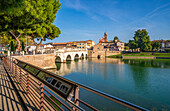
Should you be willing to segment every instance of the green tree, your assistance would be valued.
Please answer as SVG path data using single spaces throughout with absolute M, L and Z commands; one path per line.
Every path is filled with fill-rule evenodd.
M 153 43 L 152 48 L 155 49 L 159 50 L 160 46 L 161 48 L 161 43 L 158 41 L 157 41 Z
M 140 50 L 144 51 L 148 51 L 152 49 L 152 47 L 150 39 L 147 31 L 144 29 L 140 30 L 140 29 L 136 31 L 134 36 L 134 40 L 138 47 L 139 49 L 140 47 Z
M 120 42 L 119 38 L 116 36 L 115 36 L 113 41 L 114 43 L 117 39 L 117 42 Z
M 10 44 L 12 39 L 12 38 L 13 37 L 8 34 L 4 34 L 6 33 L 0 35 L 1 43 L 8 44 Z
M 11 47 L 11 51 L 15 51 L 15 49 L 14 45 L 13 40 L 11 40 L 10 47 Z
M 21 44 L 22 48 L 22 51 L 26 50 L 25 49 L 25 45 L 23 39 L 22 42 L 22 46 Z
M 1 12 L 0 13 L 0 33 L 4 33 L 5 32 L 10 34 L 16 39 L 17 43 L 17 50 L 19 51 L 20 46 L 20 42 L 19 38 L 22 34 L 24 35 L 25 33 L 30 34 L 32 33 L 33 34 L 37 36 L 33 38 L 43 39 L 44 41 L 47 33 L 48 34 L 50 38 L 51 39 L 55 37 L 50 37 L 54 35 L 56 37 L 59 36 L 60 32 L 59 28 L 52 24 L 54 21 L 56 17 L 56 13 L 57 13 L 59 9 L 61 4 L 60 4 L 59 0 L 35 0 L 37 1 L 31 0 L 23 0 L 22 4 L 23 3 L 25 8 L 16 8 L 16 9 L 11 11 L 10 14 L 5 10 Z
M 124 49 L 126 50 L 129 50 L 129 47 L 127 46 L 126 45 Z
M 52 0 L 48 0 L 51 2 L 41 2 L 43 3 L 38 5 L 42 6 L 41 5 L 45 8 L 43 8 L 43 12 L 44 12 L 41 18 L 42 18 L 41 23 L 40 23 L 34 27 L 36 28 L 36 29 L 34 33 L 31 33 L 28 35 L 32 36 L 32 40 L 33 40 L 36 46 L 36 54 L 37 52 L 39 47 L 42 43 L 42 42 L 47 40 L 48 39 L 52 40 L 56 38 L 57 37 L 59 37 L 59 35 L 61 32 L 59 28 L 52 24 L 52 22 L 53 24 L 56 17 L 56 14 L 60 8 L 61 4 L 59 1 Z M 35 40 L 36 38 L 39 43 L 35 42 Z
M 130 50 L 131 48 L 133 52 L 133 49 L 137 49 L 138 47 L 137 42 L 136 44 L 134 40 L 129 40 L 129 41 L 128 45 Z
M 7 13 L 11 13 L 11 11 L 17 8 L 23 8 L 23 0 L 0 0 L 0 8 L 1 12 L 4 11 L 9 12 Z

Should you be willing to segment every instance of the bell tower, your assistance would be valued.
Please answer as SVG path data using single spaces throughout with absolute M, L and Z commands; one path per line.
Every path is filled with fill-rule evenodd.
M 107 32 L 105 32 L 104 35 L 104 41 L 107 42 Z

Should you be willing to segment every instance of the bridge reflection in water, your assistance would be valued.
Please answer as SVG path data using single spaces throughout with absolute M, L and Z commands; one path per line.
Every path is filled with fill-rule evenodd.
M 83 60 L 79 59 L 75 59 L 74 61 L 68 61 L 65 63 L 56 63 L 57 69 L 51 69 L 47 70 L 61 76 L 64 76 L 73 72 L 82 72 L 86 74 L 92 73 L 91 74 L 94 72 L 94 64 L 91 64 L 91 62 L 101 63 L 105 63 L 120 64 L 124 64 L 124 61 L 120 60 L 122 59 L 118 59 L 106 58 L 108 59 L 103 58 L 97 59 L 98 58 L 93 58 L 87 59 L 87 58 Z M 98 68 L 103 69 L 103 71 L 105 71 L 107 67 L 108 66 L 104 65 Z M 124 67 L 120 67 L 118 68 L 122 68 Z M 120 70 L 124 71 L 121 69 L 120 69 Z

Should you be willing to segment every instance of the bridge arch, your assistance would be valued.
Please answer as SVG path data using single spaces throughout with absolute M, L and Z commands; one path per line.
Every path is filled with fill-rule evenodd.
M 80 58 L 83 59 L 84 59 L 84 53 L 82 53 Z
M 80 56 L 77 54 L 75 54 L 74 59 L 79 59 Z
M 98 55 L 97 58 L 100 59 L 101 57 L 101 55 Z
M 72 59 L 72 58 L 70 54 L 69 53 L 66 57 L 66 61 L 71 61 Z
M 56 62 L 62 62 L 61 57 L 60 56 L 56 56 L 55 61 Z

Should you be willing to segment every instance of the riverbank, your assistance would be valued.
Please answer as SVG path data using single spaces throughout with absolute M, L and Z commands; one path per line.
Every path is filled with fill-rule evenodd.
M 108 58 L 116 58 L 131 59 L 170 59 L 170 53 L 157 53 L 143 52 L 139 52 L 137 53 L 129 53 L 114 55 L 108 56 Z

